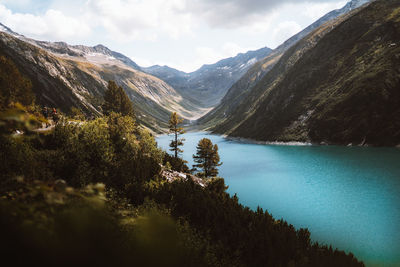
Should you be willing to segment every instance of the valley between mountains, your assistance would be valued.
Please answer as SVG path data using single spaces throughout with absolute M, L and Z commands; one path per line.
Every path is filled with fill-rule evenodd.
M 130 58 L 103 45 L 89 46 L 37 40 L 17 32 L 19 23 L 7 25 L 10 20 L 0 21 L 0 231 L 3 262 L 12 262 L 13 266 L 203 266 L 358 267 L 398 267 L 400 263 L 400 205 L 400 0 L 349 0 L 342 8 L 331 11 L 274 48 L 265 46 L 205 65 L 190 73 L 165 66 L 140 66 L 139 59 Z M 140 4 L 152 2 L 145 16 L 161 9 L 160 16 L 169 15 L 164 1 L 108 0 L 79 2 L 58 0 L 61 4 L 82 9 L 84 19 L 110 17 L 109 9 L 135 19 L 134 9 L 141 10 Z M 165 53 L 184 60 L 191 57 L 181 51 L 182 47 L 194 48 L 203 33 L 197 33 L 193 47 L 178 38 L 173 44 L 183 44 L 173 53 L 161 38 L 156 41 L 163 49 L 154 51 L 150 45 L 141 51 L 142 44 L 130 48 L 161 61 Z M 302 4 L 322 10 L 319 1 L 288 1 L 253 1 L 251 8 L 277 9 L 288 4 L 292 12 L 298 12 Z M 238 8 L 242 15 L 250 1 L 210 1 L 212 9 L 222 3 Z M 203 2 L 207 14 L 198 14 L 206 23 L 210 22 L 207 0 L 197 1 L 170 1 L 187 5 Z M 16 1 L 26 4 L 28 19 L 34 17 L 38 1 Z M 92 32 L 81 40 L 87 44 L 96 44 L 98 33 L 96 21 Z M 146 32 L 155 33 L 165 20 L 156 21 Z M 0 5 L 0 18 L 5 8 L 13 5 L 14 1 L 2 1 Z M 130 37 L 132 25 L 122 20 L 123 29 Z M 216 35 L 211 26 L 203 29 L 208 37 Z M 237 36 L 244 28 L 236 27 L 232 30 Z M 174 10 L 191 16 L 192 10 Z M 50 3 L 43 12 L 54 13 Z M 18 16 L 20 10 L 9 10 Z
M 21 35 L 4 25 L 0 25 L 0 54 L 10 58 L 22 73 L 31 80 L 37 103 L 58 108 L 66 114 L 74 107 L 82 110 L 87 117 L 102 115 L 101 103 L 109 80 L 113 80 L 123 88 L 134 105 L 137 119 L 140 124 L 156 133 L 165 133 L 171 112 L 176 112 L 182 116 L 189 129 L 205 130 L 234 137 L 272 142 L 277 141 L 287 142 L 293 141 L 329 144 L 395 146 L 400 144 L 400 0 L 352 0 L 341 9 L 330 12 L 291 38 L 275 49 L 265 47 L 255 51 L 246 52 L 210 65 L 205 65 L 196 71 L 187 73 L 165 66 L 141 67 L 129 58 L 102 45 L 92 47 L 39 41 Z

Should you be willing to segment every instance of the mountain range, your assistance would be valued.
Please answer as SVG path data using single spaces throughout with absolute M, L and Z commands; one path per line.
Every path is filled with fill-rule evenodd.
M 221 60 L 214 64 L 204 65 L 196 71 L 189 73 L 182 72 L 167 66 L 154 66 L 147 68 L 143 68 L 144 71 L 157 77 L 165 81 L 169 84 L 185 97 L 205 108 L 215 107 L 225 95 L 230 87 L 251 67 L 257 62 L 270 54 L 272 50 L 266 47 L 253 51 L 249 51 L 246 53 L 241 53 L 234 57 Z
M 102 45 L 91 47 L 79 45 L 72 46 L 62 42 L 47 42 L 34 40 L 21 35 L 0 24 L 0 53 L 12 59 L 23 74 L 31 79 L 38 104 L 55 106 L 67 113 L 71 107 L 78 107 L 88 115 L 100 115 L 103 96 L 108 80 L 114 80 L 122 86 L 134 104 L 139 123 L 157 132 L 166 132 L 170 112 L 177 111 L 187 122 L 196 120 L 196 129 L 204 129 L 220 134 L 263 141 L 299 141 L 319 143 L 393 145 L 400 143 L 399 100 L 399 55 L 398 50 L 399 0 L 351 0 L 343 8 L 330 12 L 273 50 L 266 47 L 222 60 L 214 64 L 205 65 L 196 71 L 187 73 L 165 66 L 140 67 L 131 59 Z
M 69 111 L 71 107 L 78 107 L 88 115 L 101 115 L 101 106 L 103 95 L 109 80 L 113 80 L 122 86 L 134 104 L 138 119 L 140 123 L 158 132 L 166 128 L 170 113 L 174 111 L 179 112 L 186 120 L 195 119 L 202 115 L 206 110 L 186 99 L 167 83 L 149 74 L 142 72 L 140 67 L 130 59 L 101 45 L 90 47 L 80 45 L 72 46 L 62 42 L 51 42 L 37 41 L 18 34 L 1 24 L 0 41 L 0 53 L 5 55 L 12 59 L 23 74 L 32 81 L 38 104 L 53 106 L 58 108 L 65 112 Z
M 351 0 L 343 8 L 331 11 L 304 29 L 287 40 L 282 44 L 272 51 L 264 58 L 252 66 L 237 82 L 233 84 L 219 104 L 210 112 L 200 119 L 199 123 L 204 128 L 208 128 L 213 125 L 220 123 L 226 118 L 227 114 L 233 113 L 241 101 L 251 92 L 253 87 L 272 69 L 286 51 L 298 42 L 317 29 L 326 23 L 331 22 L 345 15 L 350 13 L 369 2 L 369 0 Z M 324 27 L 322 31 L 307 42 L 302 42 L 309 47 L 313 46 L 322 35 L 334 28 L 331 24 L 331 27 Z M 296 58 L 292 58 L 290 64 L 300 56 L 299 53 Z
M 284 52 L 264 76 L 254 82 L 254 69 L 245 74 L 241 80 L 233 86 L 217 108 L 200 120 L 200 123 L 207 124 L 213 132 L 227 135 L 264 141 L 297 141 L 334 144 L 383 145 L 396 145 L 400 143 L 400 42 L 400 1 L 392 0 L 377 0 L 347 13 L 321 25 Z M 258 63 L 254 68 L 260 68 Z
M 222 60 L 213 65 L 205 65 L 195 72 L 189 74 L 167 67 L 154 66 L 147 68 L 142 68 L 129 58 L 102 45 L 91 47 L 80 45 L 69 45 L 64 42 L 48 42 L 35 40 L 16 33 L 6 26 L 0 23 L 0 45 L 1 53 L 12 59 L 24 75 L 30 79 L 39 104 L 57 107 L 67 113 L 71 107 L 78 107 L 88 115 L 98 115 L 102 113 L 101 108 L 102 99 L 108 80 L 114 80 L 122 86 L 134 104 L 138 119 L 140 123 L 157 132 L 164 132 L 167 126 L 170 113 L 176 111 L 187 121 L 196 120 L 205 114 L 217 104 L 232 84 L 257 61 L 272 51 L 268 48 L 263 48 L 256 51 L 250 51 L 244 54 L 239 54 L 235 57 Z

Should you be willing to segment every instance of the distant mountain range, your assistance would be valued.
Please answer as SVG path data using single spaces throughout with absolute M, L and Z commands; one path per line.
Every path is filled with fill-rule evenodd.
M 378 0 L 355 10 L 353 5 L 364 2 L 352 1 L 346 7 L 353 9 L 345 14 L 318 27 L 288 49 L 273 63 L 259 62 L 233 86 L 217 108 L 201 119 L 200 123 L 209 125 L 214 132 L 227 134 L 231 136 L 267 141 L 302 141 L 322 143 L 362 145 L 366 144 L 379 145 L 396 145 L 400 143 L 400 0 Z M 265 75 L 253 81 L 264 64 L 268 67 Z
M 216 106 L 225 95 L 229 88 L 251 67 L 257 62 L 267 56 L 272 50 L 266 47 L 255 51 L 252 51 L 219 61 L 217 63 L 203 66 L 195 72 L 187 73 L 176 70 L 167 66 L 154 66 L 147 68 L 143 68 L 144 71 L 157 77 L 165 81 L 186 98 L 188 98 L 200 105 L 207 108 Z

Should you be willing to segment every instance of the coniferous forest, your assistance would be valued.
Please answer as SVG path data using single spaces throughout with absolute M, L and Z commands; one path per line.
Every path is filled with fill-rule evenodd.
M 0 144 L 0 227 L 2 262 L 9 262 L 13 266 L 228 266 L 364 266 L 353 255 L 328 246 L 312 242 L 308 229 L 296 229 L 285 220 L 278 220 L 262 209 L 252 210 L 240 204 L 236 195 L 229 196 L 223 178 L 206 178 L 217 175 L 219 163 L 218 148 L 208 144 L 214 156 L 211 169 L 204 169 L 203 177 L 204 186 L 197 182 L 199 178 L 193 176 L 183 160 L 160 149 L 151 133 L 136 123 L 133 108 L 127 105 L 126 96 L 116 83 L 110 82 L 104 105 L 107 109 L 107 115 L 88 120 L 76 109 L 67 114 L 58 114 L 57 124 L 43 113 L 32 97 L 26 98 L 30 89 L 29 81 L 18 71 L 12 61 L 2 57 L 1 82 L 16 81 L 20 92 L 1 91 Z M 167 180 L 163 174 L 167 169 L 186 172 L 186 179 Z M 205 166 L 199 153 L 199 165 Z

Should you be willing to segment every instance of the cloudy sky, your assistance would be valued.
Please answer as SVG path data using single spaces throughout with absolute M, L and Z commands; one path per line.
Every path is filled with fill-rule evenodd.
M 38 40 L 63 41 L 73 44 L 95 45 L 103 44 L 111 49 L 122 53 L 130 57 L 141 66 L 166 65 L 188 72 L 198 68 L 203 64 L 210 64 L 227 57 L 234 56 L 238 53 L 267 46 L 273 49 L 291 36 L 307 26 L 329 11 L 346 5 L 347 0 L 0 0 L 0 22 L 17 32 Z

